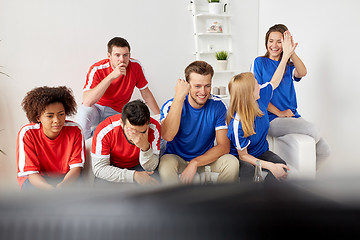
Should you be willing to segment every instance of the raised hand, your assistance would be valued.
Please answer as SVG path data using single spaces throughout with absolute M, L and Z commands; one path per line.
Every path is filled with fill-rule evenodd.
M 118 76 L 122 75 L 126 76 L 126 69 L 127 65 L 125 63 L 121 63 L 118 65 L 113 69 L 112 76 L 114 79 L 120 77 Z
M 294 43 L 293 38 L 290 33 L 289 31 L 285 31 L 284 34 L 282 41 L 283 54 L 287 59 L 291 57 L 291 55 L 295 52 L 296 46 L 297 48 L 298 43 Z
M 178 79 L 175 88 L 175 99 L 181 99 L 183 101 L 188 93 L 189 93 L 190 89 L 190 84 L 184 80 L 180 79 Z

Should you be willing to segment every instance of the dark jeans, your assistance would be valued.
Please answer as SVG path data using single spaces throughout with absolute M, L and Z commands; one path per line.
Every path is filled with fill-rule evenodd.
M 240 166 L 239 169 L 239 173 L 240 181 L 245 183 L 252 182 L 254 176 L 255 170 L 255 166 L 247 162 L 243 161 L 239 159 Z M 274 163 L 281 163 L 286 165 L 286 162 L 277 155 L 271 151 L 267 151 L 261 155 L 256 158 L 266 161 Z M 263 168 L 262 170 L 264 170 L 268 172 L 268 173 L 264 180 L 266 182 L 279 182 L 273 174 L 268 170 Z

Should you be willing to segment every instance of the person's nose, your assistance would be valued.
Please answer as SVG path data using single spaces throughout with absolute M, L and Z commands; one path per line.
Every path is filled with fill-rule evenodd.
M 54 123 L 58 123 L 59 122 L 59 118 L 56 116 L 54 116 L 53 121 Z

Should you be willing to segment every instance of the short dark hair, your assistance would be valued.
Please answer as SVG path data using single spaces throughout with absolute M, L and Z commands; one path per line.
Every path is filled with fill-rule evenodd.
M 142 126 L 150 123 L 150 112 L 147 106 L 143 101 L 139 100 L 134 100 L 125 104 L 122 110 L 122 120 L 125 125 L 126 120 L 128 120 L 131 125 L 138 126 Z
M 130 49 L 130 45 L 127 40 L 121 37 L 115 37 L 109 41 L 107 45 L 108 51 L 108 53 L 111 53 L 114 46 L 119 47 L 128 47 L 130 53 L 131 47 Z
M 23 100 L 21 104 L 26 114 L 29 121 L 32 122 L 37 123 L 40 116 L 48 105 L 55 103 L 62 103 L 64 107 L 66 116 L 74 115 L 76 112 L 77 105 L 75 100 L 71 89 L 64 86 L 54 87 L 42 86 L 44 87 L 38 87 L 33 89 L 27 93 Z
M 210 74 L 212 79 L 214 72 L 214 71 L 211 65 L 204 61 L 195 61 L 191 63 L 185 68 L 185 78 L 188 83 L 190 80 L 190 74 L 193 73 L 193 72 L 204 76 Z

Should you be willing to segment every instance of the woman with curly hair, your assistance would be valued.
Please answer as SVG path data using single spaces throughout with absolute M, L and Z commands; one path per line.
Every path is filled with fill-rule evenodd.
M 20 188 L 33 187 L 50 190 L 69 185 L 76 181 L 79 177 L 85 161 L 84 138 L 80 127 L 76 122 L 65 120 L 66 116 L 70 116 L 76 114 L 76 103 L 71 90 L 65 86 L 57 87 L 49 87 L 45 86 L 36 88 L 28 92 L 22 102 L 22 106 L 30 123 L 22 127 L 18 133 L 16 153 L 17 154 L 18 180 Z

